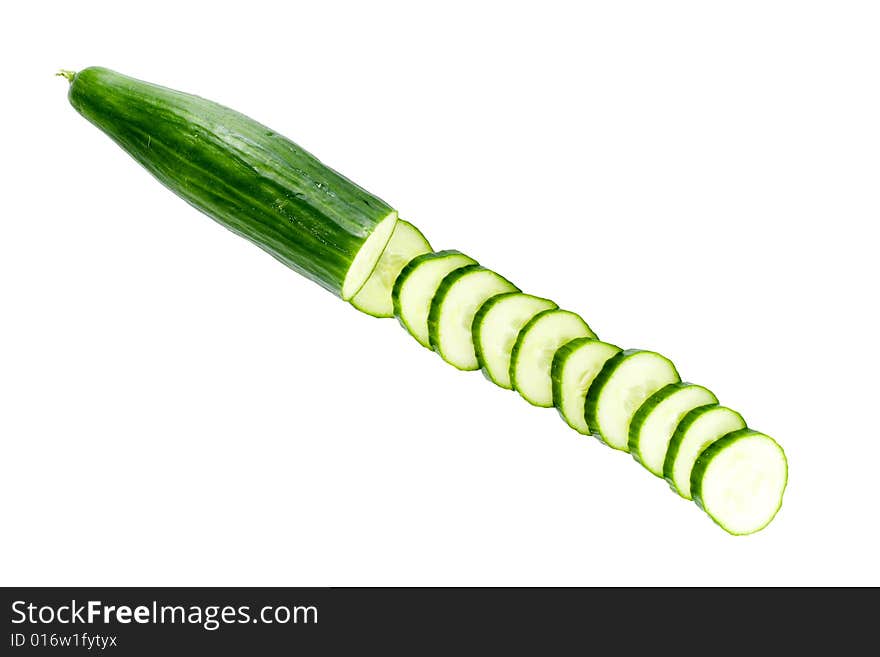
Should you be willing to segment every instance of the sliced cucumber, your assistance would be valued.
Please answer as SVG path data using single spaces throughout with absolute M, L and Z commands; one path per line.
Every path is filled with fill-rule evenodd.
M 445 276 L 431 302 L 428 321 L 430 346 L 448 363 L 461 370 L 479 370 L 471 328 L 477 311 L 488 299 L 499 294 L 519 291 L 517 287 L 498 274 L 478 265 L 470 265 L 453 271 Z
M 552 361 L 557 350 L 563 345 L 576 338 L 583 337 L 596 338 L 595 334 L 581 317 L 572 312 L 558 309 L 549 309 L 536 314 L 520 331 L 511 353 L 510 374 L 511 385 L 529 402 L 540 407 L 553 407 L 553 397 L 551 373 Z
M 694 409 L 683 416 L 671 437 L 664 460 L 663 475 L 674 490 L 686 499 L 692 499 L 690 483 L 691 474 L 697 458 L 708 446 L 728 433 L 745 428 L 746 424 L 741 415 L 735 411 L 724 406 L 715 405 Z
M 519 292 L 513 292 L 494 296 L 486 301 L 480 308 L 475 316 L 472 328 L 474 345 L 478 362 L 484 374 L 489 380 L 506 389 L 511 389 L 510 370 L 511 353 L 519 333 L 528 321 L 540 312 L 558 307 L 553 301 Z
M 553 402 L 563 419 L 574 429 L 580 433 L 588 435 L 592 432 L 586 421 L 584 411 L 586 395 L 593 381 L 604 365 L 606 361 L 621 351 L 619 347 L 591 338 L 577 338 L 567 343 L 557 350 L 552 361 L 551 371 Z
M 351 300 L 352 305 L 359 310 L 375 317 L 392 317 L 394 313 L 392 295 L 392 290 L 397 277 L 405 265 L 417 256 L 432 251 L 430 244 L 421 232 L 411 223 L 398 219 L 390 239 L 372 273 L 363 286 Z
M 691 473 L 690 484 L 696 503 L 719 525 L 728 532 L 735 535 L 751 534 L 764 528 L 771 522 L 780 508 L 788 476 L 787 461 L 783 450 L 770 436 L 748 429 L 742 429 L 728 434 L 713 443 L 700 454 Z
M 670 440 L 681 420 L 687 413 L 696 408 L 715 404 L 719 401 L 712 392 L 701 386 L 688 383 L 672 383 L 660 389 L 645 401 L 637 411 L 630 424 L 628 444 L 629 450 L 633 457 L 651 472 L 659 477 L 663 477 L 663 466 Z
M 628 451 L 628 439 L 630 422 L 638 409 L 648 397 L 667 384 L 681 381 L 678 373 L 670 360 L 655 352 L 631 349 L 619 353 L 607 361 L 593 382 L 587 394 L 585 405 L 585 420 L 595 435 L 615 449 Z
M 428 317 L 432 300 L 440 284 L 447 274 L 461 267 L 476 264 L 475 260 L 457 251 L 449 250 L 417 256 L 402 269 L 393 286 L 392 294 L 394 313 L 406 330 L 423 346 L 430 348 Z

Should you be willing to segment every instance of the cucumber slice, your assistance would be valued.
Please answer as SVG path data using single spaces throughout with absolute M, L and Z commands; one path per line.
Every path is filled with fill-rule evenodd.
M 690 479 L 694 464 L 699 456 L 708 446 L 728 433 L 745 428 L 746 423 L 740 414 L 724 406 L 715 405 L 707 407 L 696 408 L 682 417 L 670 440 L 663 464 L 663 476 L 677 493 L 686 499 L 692 499 L 690 483 Z
M 474 370 L 479 369 L 471 330 L 477 310 L 490 298 L 499 294 L 518 291 L 517 287 L 498 274 L 478 265 L 470 265 L 453 271 L 444 277 L 431 302 L 428 321 L 430 346 L 447 362 L 460 370 Z
M 505 389 L 511 389 L 510 376 L 511 353 L 520 330 L 539 312 L 559 307 L 552 301 L 519 292 L 514 292 L 493 296 L 480 307 L 474 319 L 472 329 L 474 345 L 478 362 L 485 376 L 491 381 Z
M 596 436 L 615 449 L 628 451 L 628 440 L 630 421 L 645 400 L 665 385 L 681 381 L 678 373 L 670 360 L 654 352 L 634 349 L 621 352 L 607 361 L 589 389 L 585 403 L 585 420 Z
M 555 352 L 551 368 L 553 402 L 563 419 L 574 429 L 582 434 L 588 435 L 592 432 L 586 421 L 584 411 L 586 395 L 593 381 L 604 365 L 606 361 L 621 351 L 619 347 L 591 338 L 578 338 L 567 343 Z
M 688 383 L 672 383 L 662 388 L 646 400 L 636 412 L 630 425 L 628 446 L 633 458 L 658 477 L 663 477 L 663 466 L 670 440 L 682 418 L 693 409 L 718 403 L 716 396 L 705 387 Z
M 390 239 L 373 271 L 363 286 L 351 300 L 353 306 L 365 313 L 379 318 L 392 317 L 394 313 L 392 295 L 392 289 L 395 281 L 403 267 L 415 257 L 432 251 L 430 244 L 421 232 L 411 223 L 398 219 Z
M 395 282 L 392 291 L 392 297 L 395 315 L 406 330 L 423 346 L 430 348 L 428 324 L 428 317 L 432 300 L 440 284 L 447 274 L 461 267 L 476 264 L 475 260 L 466 255 L 454 250 L 448 250 L 417 256 L 402 269 Z
M 770 523 L 780 509 L 788 477 L 787 461 L 783 450 L 770 436 L 748 429 L 742 429 L 728 434 L 713 443 L 701 453 L 691 474 L 690 483 L 696 503 L 719 525 L 733 535 L 745 535 L 759 531 Z
M 549 309 L 539 313 L 529 320 L 519 333 L 511 353 L 510 374 L 510 381 L 513 388 L 532 404 L 541 407 L 553 407 L 553 398 L 551 371 L 552 361 L 557 350 L 563 345 L 576 338 L 583 337 L 596 338 L 595 334 L 581 317 L 572 312 L 558 309 Z

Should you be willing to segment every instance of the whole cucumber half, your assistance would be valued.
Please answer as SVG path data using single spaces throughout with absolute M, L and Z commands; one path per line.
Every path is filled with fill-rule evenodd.
M 94 67 L 65 75 L 70 80 L 69 101 L 76 110 L 114 140 L 170 190 L 230 230 L 258 245 L 284 264 L 347 300 L 355 295 L 373 271 L 395 227 L 397 213 L 389 205 L 325 165 L 301 147 L 267 127 L 231 109 L 199 97 L 140 81 L 104 68 Z

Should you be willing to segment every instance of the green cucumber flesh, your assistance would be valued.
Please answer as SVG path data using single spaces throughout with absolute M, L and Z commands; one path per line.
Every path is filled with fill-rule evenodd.
M 398 219 L 392 235 L 372 273 L 358 293 L 350 300 L 353 306 L 364 313 L 380 318 L 393 317 L 392 287 L 401 270 L 415 257 L 432 251 L 430 244 L 418 228 L 406 221 Z
M 717 404 L 718 400 L 712 392 L 704 387 L 690 383 L 680 382 L 670 384 L 662 388 L 652 395 L 639 407 L 630 424 L 628 445 L 631 455 L 647 469 L 658 477 L 663 477 L 663 466 L 671 438 L 682 418 L 693 409 Z
M 474 318 L 472 329 L 474 346 L 478 362 L 485 376 L 491 381 L 505 389 L 511 389 L 510 376 L 510 368 L 511 354 L 519 332 L 537 313 L 558 307 L 553 301 L 519 292 L 513 292 L 494 296 L 482 305 Z
M 566 423 L 581 434 L 590 435 L 592 432 L 586 420 L 584 411 L 586 396 L 593 381 L 607 361 L 621 351 L 619 347 L 591 338 L 575 338 L 557 350 L 553 358 L 551 369 L 553 403 Z
M 495 295 L 518 291 L 517 287 L 495 272 L 476 265 L 472 265 L 452 271 L 443 279 L 432 300 L 428 320 L 430 345 L 445 361 L 459 369 L 467 371 L 479 369 L 471 330 L 476 313 L 485 302 Z
M 695 502 L 722 528 L 733 535 L 747 535 L 761 530 L 771 522 L 781 507 L 788 476 L 787 461 L 783 450 L 771 437 L 750 429 L 741 429 L 726 435 L 713 443 L 702 452 L 695 463 L 690 480 Z
M 457 251 L 450 250 L 426 254 L 416 257 L 402 269 L 395 282 L 392 291 L 392 296 L 395 315 L 403 326 L 420 344 L 430 349 L 430 341 L 428 319 L 432 300 L 445 276 L 458 268 L 476 264 L 476 260 Z
M 71 82 L 68 97 L 74 108 L 111 138 L 174 193 L 228 229 L 254 243 L 286 265 L 346 300 L 351 299 L 368 279 L 394 230 L 398 215 L 392 207 L 328 167 L 293 142 L 252 119 L 212 101 L 137 80 L 103 68 L 93 67 L 68 76 Z
M 585 401 L 585 420 L 595 435 L 615 449 L 628 451 L 628 439 L 630 422 L 638 409 L 649 397 L 665 385 L 681 381 L 678 373 L 670 360 L 659 354 L 647 350 L 630 349 L 619 353 L 607 361 L 591 385 Z
M 521 330 L 514 345 L 511 356 L 510 371 L 511 385 L 528 401 L 537 407 L 553 407 L 553 394 L 551 374 L 552 363 L 556 352 L 560 347 L 576 338 L 583 337 L 596 338 L 595 334 L 581 317 L 571 311 L 556 309 L 552 309 L 539 312 Z
M 740 414 L 729 408 L 717 404 L 712 406 L 696 408 L 685 414 L 678 424 L 670 440 L 664 460 L 663 475 L 674 491 L 686 499 L 693 499 L 690 482 L 694 465 L 700 455 L 708 446 L 729 433 L 746 428 L 746 423 Z

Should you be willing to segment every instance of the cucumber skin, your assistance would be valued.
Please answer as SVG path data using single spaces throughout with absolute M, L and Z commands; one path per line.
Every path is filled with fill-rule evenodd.
M 678 382 L 668 384 L 649 397 L 639 408 L 634 415 L 629 428 L 628 447 L 631 455 L 638 463 L 642 464 L 638 448 L 640 430 L 651 411 L 676 390 L 691 387 L 699 387 L 711 393 L 706 387 L 688 382 Z M 687 412 L 682 420 L 695 410 L 717 406 L 717 401 L 696 407 Z
M 468 273 L 477 270 L 491 271 L 478 264 L 472 264 L 463 266 L 448 273 L 441 282 L 432 300 L 428 317 L 429 339 L 431 348 L 446 362 L 462 371 L 472 371 L 461 368 L 447 360 L 440 351 L 438 327 L 440 309 L 443 301 L 448 292 L 457 281 Z M 492 272 L 504 280 L 508 281 L 496 273 Z M 513 293 L 519 292 L 518 287 Z M 472 341 L 474 335 L 471 331 Z
M 563 420 L 571 426 L 566 419 L 562 412 L 561 399 L 562 401 L 562 371 L 568 356 L 577 350 L 584 343 L 594 341 L 601 341 L 596 338 L 581 337 L 573 339 L 564 345 L 555 353 L 551 366 L 551 372 L 553 403 Z M 589 433 L 584 433 L 573 427 L 580 435 L 593 435 Z
M 390 206 L 326 166 L 296 144 L 246 116 L 211 101 L 125 76 L 105 68 L 93 67 L 75 73 L 69 89 L 68 100 L 81 115 L 102 130 L 169 189 L 225 227 L 262 248 L 284 264 L 339 296 L 348 270 L 361 246 L 379 221 L 396 212 Z
M 481 333 L 481 323 L 484 316 L 499 302 L 505 298 L 514 295 L 523 294 L 521 291 L 519 292 L 512 292 L 502 293 L 489 298 L 478 310 L 474 318 L 471 331 L 477 359 L 480 368 L 484 376 L 493 383 L 505 389 L 513 389 L 512 385 L 508 386 L 503 385 L 492 377 L 485 363 L 482 352 L 480 339 Z M 558 309 L 558 305 L 551 301 L 554 305 L 550 310 Z
M 597 404 L 602 389 L 613 374 L 620 362 L 637 353 L 653 353 L 668 361 L 666 357 L 656 352 L 635 348 L 637 349 L 627 349 L 618 353 L 607 361 L 596 377 L 588 390 L 585 402 L 585 418 L 592 431 L 592 435 L 608 446 L 621 451 L 627 451 L 627 449 L 613 447 L 602 437 L 597 416 Z
M 401 271 L 395 280 L 392 290 L 392 299 L 394 316 L 397 318 L 401 326 L 410 334 L 414 335 L 411 329 L 406 323 L 402 315 L 400 303 L 400 295 L 404 282 L 415 269 L 424 261 L 452 255 L 458 255 L 470 257 L 458 250 L 450 249 L 423 254 L 411 260 Z M 430 345 L 424 345 L 426 349 L 431 349 Z
M 739 536 L 752 534 L 762 530 L 769 525 L 781 509 L 783 496 L 780 495 L 779 505 L 764 525 L 749 532 L 743 533 L 732 532 L 714 518 L 705 508 L 702 498 L 702 480 L 705 472 L 714 457 L 725 448 L 743 437 L 756 434 L 764 436 L 773 442 L 780 450 L 785 461 L 785 480 L 782 491 L 783 495 L 788 482 L 788 467 L 787 458 L 781 446 L 771 437 L 746 427 L 727 434 L 715 441 L 704 450 L 697 459 L 692 470 L 690 480 L 691 491 L 694 502 L 719 526 L 731 535 Z

